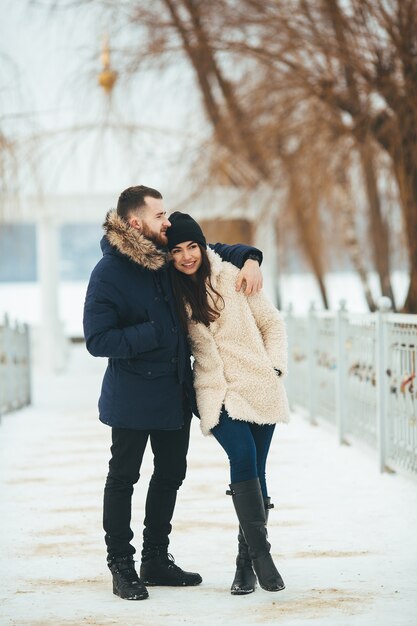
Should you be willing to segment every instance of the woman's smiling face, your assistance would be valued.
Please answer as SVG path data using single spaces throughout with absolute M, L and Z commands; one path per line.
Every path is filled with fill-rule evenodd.
M 201 265 L 202 261 L 202 253 L 198 244 L 192 241 L 188 241 L 177 244 L 171 251 L 173 262 L 175 269 L 185 274 L 190 275 L 195 274 Z

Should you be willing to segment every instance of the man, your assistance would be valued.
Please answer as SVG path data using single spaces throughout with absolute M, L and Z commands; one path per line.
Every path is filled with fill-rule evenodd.
M 112 427 L 111 457 L 104 493 L 103 523 L 108 556 L 107 561 L 113 577 L 113 593 L 125 599 L 140 600 L 148 597 L 147 585 L 192 586 L 203 582 L 199 574 L 182 570 L 167 551 L 177 492 L 185 477 L 190 425 L 194 401 L 189 346 L 180 326 L 167 270 L 166 231 L 170 227 L 159 191 L 143 186 L 129 187 L 120 195 L 116 211 L 109 211 L 104 224 L 105 234 L 101 241 L 103 256 L 92 272 L 87 292 L 84 311 L 84 330 L 87 348 L 92 355 L 109 359 L 103 381 L 99 404 L 100 421 Z M 139 479 L 141 463 L 149 439 L 154 457 L 154 469 L 146 497 L 142 557 L 139 578 L 134 565 L 133 533 L 130 527 L 133 486 Z M 217 244 L 213 247 L 223 258 L 242 268 L 236 287 L 239 291 L 246 284 L 245 293 L 254 293 L 261 288 L 262 279 L 259 267 L 263 254 L 257 249 L 241 245 L 231 246 Z

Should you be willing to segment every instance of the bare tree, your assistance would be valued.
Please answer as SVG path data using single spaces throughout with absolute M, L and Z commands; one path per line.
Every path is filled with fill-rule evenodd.
M 261 15 L 269 15 L 272 30 L 278 35 L 272 48 L 262 40 L 249 47 L 262 63 L 276 63 L 284 81 L 303 89 L 305 95 L 319 100 L 332 111 L 339 111 L 341 124 L 354 136 L 361 159 L 365 184 L 369 201 L 369 211 L 375 263 L 381 279 L 382 292 L 392 297 L 389 275 L 389 251 L 387 226 L 382 216 L 375 169 L 375 142 L 389 155 L 398 187 L 406 233 L 410 274 L 410 285 L 404 308 L 410 311 L 417 311 L 417 244 L 413 235 L 417 225 L 417 143 L 415 130 L 417 119 L 417 63 L 416 59 L 417 37 L 417 4 L 412 0 L 397 0 L 387 3 L 382 0 L 352 0 L 343 4 L 335 0 L 325 0 L 313 4 L 303 1 L 289 3 L 259 2 L 248 0 L 248 4 Z M 269 33 L 267 43 L 272 43 Z
M 410 284 L 404 310 L 417 311 L 417 241 L 414 235 L 417 225 L 417 40 L 417 3 L 413 0 L 318 0 L 312 3 L 305 0 L 213 0 L 209 3 L 198 0 L 158 0 L 152 3 L 139 0 L 127 0 L 121 3 L 100 2 L 141 36 L 120 53 L 126 62 L 126 71 L 136 72 L 145 64 L 155 61 L 165 64 L 175 62 L 179 55 L 187 60 L 193 70 L 204 108 L 224 163 L 235 162 L 233 166 L 219 167 L 233 185 L 254 189 L 259 182 L 287 188 L 286 210 L 293 210 L 301 246 L 319 283 L 324 303 L 327 299 L 323 279 L 325 264 L 322 226 L 323 212 L 337 211 L 330 201 L 331 196 L 343 197 L 342 210 L 349 217 L 352 234 L 355 193 L 349 185 L 340 184 L 340 164 L 345 158 L 346 148 L 358 155 L 367 202 L 372 267 L 378 272 L 382 293 L 393 297 L 390 274 L 390 234 L 381 197 L 378 163 L 381 150 L 389 157 L 402 211 L 410 271 Z M 366 266 L 355 251 L 354 265 L 361 277 L 370 309 L 375 305 L 366 278 Z M 332 158 L 337 166 L 331 167 Z

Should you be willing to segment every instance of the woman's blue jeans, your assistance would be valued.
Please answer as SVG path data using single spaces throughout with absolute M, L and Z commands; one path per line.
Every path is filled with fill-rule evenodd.
M 235 483 L 253 479 L 258 476 L 264 498 L 268 497 L 265 474 L 266 462 L 275 427 L 275 425 L 261 425 L 230 418 L 226 410 L 222 408 L 219 423 L 210 431 L 227 453 L 230 464 L 230 482 Z

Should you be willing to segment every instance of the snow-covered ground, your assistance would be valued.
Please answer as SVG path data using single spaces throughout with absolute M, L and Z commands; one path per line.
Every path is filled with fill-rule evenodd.
M 269 465 L 269 489 L 276 508 L 271 511 L 269 533 L 276 561 L 288 588 L 274 595 L 260 589 L 246 597 L 232 597 L 228 591 L 233 576 L 237 526 L 231 500 L 224 494 L 228 481 L 228 462 L 215 440 L 201 436 L 196 419 L 193 424 L 188 474 L 178 499 L 170 549 L 182 567 L 201 572 L 204 584 L 193 588 L 151 588 L 148 601 L 124 602 L 112 594 L 110 575 L 106 567 L 101 525 L 102 490 L 107 467 L 110 430 L 97 421 L 96 404 L 104 361 L 90 357 L 82 346 L 72 347 L 68 372 L 59 376 L 35 374 L 33 407 L 3 417 L 0 426 L 0 555 L 0 626 L 61 626 L 100 625 L 140 626 L 217 625 L 240 626 L 266 624 L 324 626 L 415 626 L 417 611 L 417 483 L 399 475 L 379 474 L 373 454 L 354 447 L 338 447 L 335 435 L 325 427 L 313 427 L 295 414 L 290 425 L 278 427 L 271 451 Z M 148 450 L 140 482 L 134 496 L 133 526 L 139 548 L 144 498 L 153 460 Z

